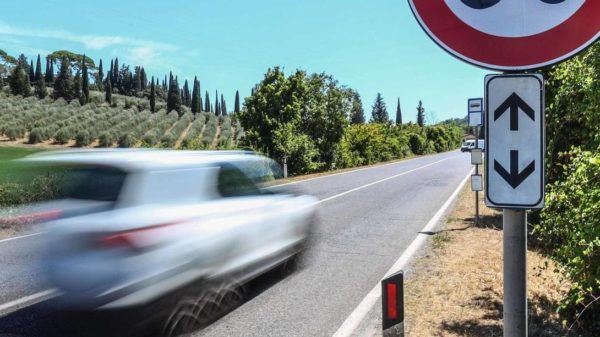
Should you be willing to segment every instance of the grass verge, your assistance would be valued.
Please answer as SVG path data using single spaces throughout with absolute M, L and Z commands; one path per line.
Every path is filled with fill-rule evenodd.
M 502 336 L 503 268 L 502 263 L 502 213 L 488 208 L 480 201 L 481 221 L 478 226 L 473 226 L 475 196 L 467 184 L 456 203 L 453 212 L 448 216 L 445 227 L 434 235 L 430 251 L 414 262 L 405 284 L 406 334 L 411 337 L 452 336 Z M 563 327 L 556 312 L 559 299 L 566 294 L 570 285 L 560 273 L 553 262 L 532 249 L 528 251 L 529 336 L 569 336 L 568 332 Z

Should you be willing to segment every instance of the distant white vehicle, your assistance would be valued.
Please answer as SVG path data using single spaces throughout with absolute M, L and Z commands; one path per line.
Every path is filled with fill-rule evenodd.
M 468 140 L 464 141 L 461 147 L 461 152 L 469 152 L 473 149 L 475 148 L 475 141 L 474 139 L 472 140 Z M 481 148 L 483 151 L 485 148 L 485 140 L 481 139 L 479 139 L 478 142 L 478 148 Z
M 257 178 L 273 175 L 273 161 L 250 152 L 232 151 L 100 150 L 96 151 L 66 151 L 37 154 L 23 160 L 63 169 L 69 191 L 64 199 L 46 203 L 46 210 L 57 217 L 48 222 L 46 231 L 47 249 L 43 263 L 51 284 L 65 294 L 66 304 L 76 309 L 117 309 L 141 305 L 165 296 L 182 287 L 199 280 L 226 279 L 245 282 L 283 263 L 292 261 L 301 254 L 309 237 L 317 199 L 313 197 L 263 189 L 254 184 Z

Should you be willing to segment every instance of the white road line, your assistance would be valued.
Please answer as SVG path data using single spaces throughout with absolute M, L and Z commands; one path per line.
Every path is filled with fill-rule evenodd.
M 317 204 L 323 203 L 331 200 L 362 189 L 393 179 L 419 170 L 436 164 L 457 157 L 456 155 L 452 157 L 446 158 L 441 160 L 430 163 L 404 172 L 382 179 L 372 182 L 368 184 L 357 187 L 335 195 L 319 200 Z
M 34 304 L 43 300 L 51 298 L 56 296 L 60 293 L 54 289 L 49 289 L 44 291 L 43 291 L 24 297 L 0 305 L 0 313 L 8 310 L 22 305 L 27 304 L 27 306 Z
M 14 237 L 12 237 L 0 240 L 0 244 L 1 243 L 14 240 L 25 238 L 38 235 L 45 233 L 45 232 L 41 231 L 43 232 L 38 232 L 30 234 Z
M 385 275 L 382 280 L 394 273 L 406 267 L 406 266 L 418 251 L 425 243 L 429 235 L 422 233 L 432 231 L 465 185 L 470 176 L 474 172 L 473 168 L 438 211 L 434 215 L 398 259 Z M 368 313 L 373 307 L 381 295 L 381 280 L 375 286 L 364 298 L 333 335 L 333 337 L 350 337 L 364 319 Z
M 374 169 L 384 167 L 391 165 L 404 163 L 420 159 L 426 158 L 431 156 L 421 156 L 404 160 L 400 160 L 384 164 L 359 168 L 342 172 L 324 175 L 316 177 L 304 179 L 276 185 L 272 185 L 277 187 L 282 186 L 296 184 L 313 180 L 331 177 L 346 174 L 357 172 L 365 170 Z

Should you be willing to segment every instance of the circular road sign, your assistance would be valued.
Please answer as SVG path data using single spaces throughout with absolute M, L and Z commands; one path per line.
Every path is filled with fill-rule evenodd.
M 467 62 L 486 68 L 497 70 L 525 70 L 539 68 L 560 62 L 580 52 L 600 37 L 600 0 L 408 0 L 413 13 L 422 27 L 433 40 L 449 53 Z

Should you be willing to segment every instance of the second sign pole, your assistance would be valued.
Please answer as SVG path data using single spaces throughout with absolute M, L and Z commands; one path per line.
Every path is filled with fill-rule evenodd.
M 527 276 L 527 217 L 526 210 L 503 209 L 503 241 L 504 295 L 503 315 L 504 337 L 525 337 L 528 335 Z

